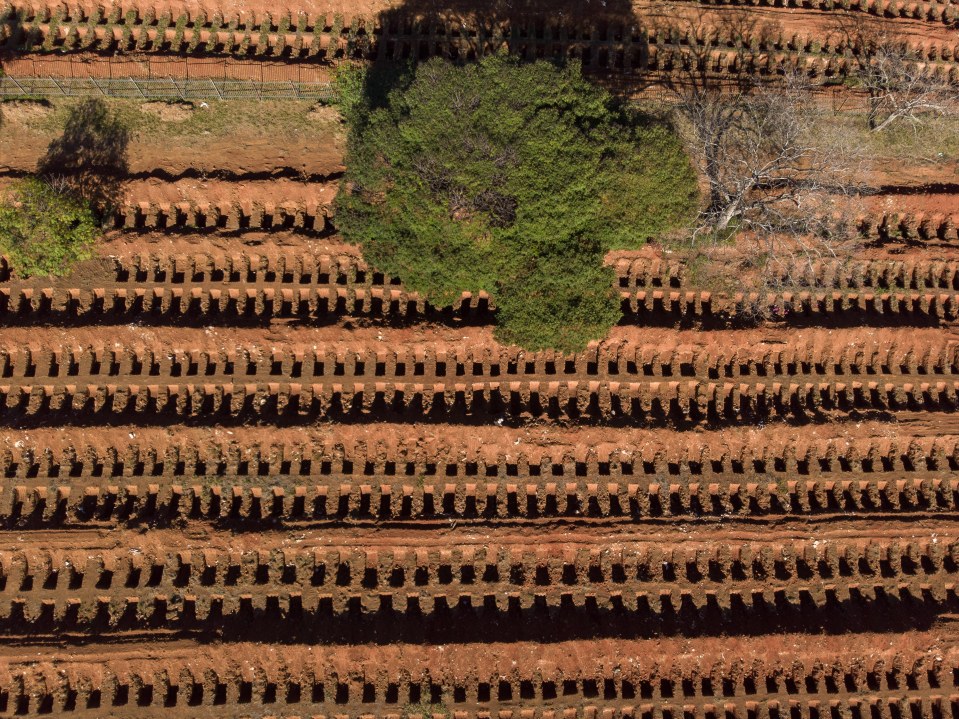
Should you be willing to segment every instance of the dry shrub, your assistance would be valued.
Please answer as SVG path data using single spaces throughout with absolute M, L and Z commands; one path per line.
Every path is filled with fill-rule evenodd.
M 733 245 L 740 261 L 727 258 L 720 271 L 728 273 L 744 289 L 780 288 L 802 284 L 797 278 L 818 261 L 850 258 L 858 245 L 857 219 L 862 214 L 862 197 L 866 190 L 864 149 L 832 123 L 823 122 L 825 110 L 818 108 L 814 87 L 806 77 L 783 69 L 775 83 L 742 77 L 733 86 L 719 85 L 703 74 L 690 74 L 684 82 L 673 83 L 676 104 L 673 117 L 699 170 L 706 197 L 696 225 L 684 244 L 699 251 L 706 247 Z

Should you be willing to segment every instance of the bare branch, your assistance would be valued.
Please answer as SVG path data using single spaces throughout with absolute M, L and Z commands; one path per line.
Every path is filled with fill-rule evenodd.
M 857 237 L 854 227 L 862 194 L 868 189 L 861 183 L 863 161 L 858 148 L 850 146 L 844 134 L 828 132 L 815 102 L 812 85 L 806 76 L 783 68 L 772 81 L 743 75 L 734 86 L 720 83 L 701 73 L 675 81 L 670 85 L 676 99 L 675 120 L 700 170 L 708 194 L 690 242 L 695 246 L 717 247 L 735 235 L 740 251 L 752 256 L 751 263 L 765 285 L 791 284 L 798 273 L 815 261 L 848 256 Z
M 951 110 L 959 110 L 959 86 L 953 83 L 933 66 L 917 58 L 903 39 L 890 33 L 885 25 L 859 18 L 847 18 L 838 20 L 839 28 L 857 59 L 855 78 L 869 97 L 868 122 L 873 132 L 880 132 L 896 124 L 907 122 L 917 127 L 930 117 L 942 116 Z

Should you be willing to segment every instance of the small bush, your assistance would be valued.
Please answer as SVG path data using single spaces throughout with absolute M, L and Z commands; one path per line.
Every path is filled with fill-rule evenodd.
M 337 74 L 340 108 L 349 121 L 348 169 L 337 202 L 337 224 L 347 240 L 361 244 L 368 260 L 441 306 L 454 302 L 463 290 L 490 292 L 497 307 L 497 337 L 530 349 L 576 350 L 605 335 L 621 315 L 610 269 L 603 267 L 603 254 L 612 249 L 635 247 L 691 220 L 697 204 L 696 177 L 679 141 L 667 125 L 617 104 L 609 94 L 582 78 L 578 65 L 560 66 L 549 62 L 521 63 L 507 57 L 492 56 L 472 65 L 456 65 L 437 59 L 400 74 L 387 68 L 358 80 L 355 68 Z
M 174 36 L 171 47 L 174 52 L 180 52 L 182 49 L 184 38 L 185 30 L 188 22 L 188 18 L 186 14 L 181 14 L 176 21 Z
M 189 42 L 187 48 L 187 53 L 193 53 L 197 51 L 201 41 L 201 32 L 206 23 L 206 14 L 201 10 L 194 19 Z
M 333 84 L 336 90 L 336 102 L 345 116 L 349 115 L 363 102 L 366 83 L 366 71 L 362 65 L 354 63 L 345 62 L 333 66 L 332 71 Z
M 172 17 L 168 11 L 158 19 L 155 41 L 153 42 L 152 51 L 159 51 L 164 49 L 166 45 L 166 32 L 172 21 Z
M 66 194 L 59 192 L 42 180 L 31 178 L 19 182 L 12 186 L 0 203 L 0 252 L 8 256 L 15 272 L 21 277 L 40 275 L 64 275 L 75 262 L 91 257 L 98 230 L 94 215 L 88 206 Z

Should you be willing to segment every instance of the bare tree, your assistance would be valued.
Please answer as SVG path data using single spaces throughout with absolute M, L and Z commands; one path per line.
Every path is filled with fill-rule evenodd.
M 868 123 L 873 132 L 880 132 L 904 120 L 917 127 L 930 117 L 944 115 L 959 104 L 959 86 L 951 82 L 933 67 L 919 59 L 903 38 L 889 32 L 888 25 L 877 18 L 863 17 L 860 13 L 839 14 L 836 20 L 836 28 L 856 60 L 853 77 L 868 96 Z
M 679 128 L 700 171 L 706 197 L 690 242 L 695 247 L 716 246 L 736 235 L 739 252 L 757 272 L 763 284 L 792 284 L 795 276 L 819 258 L 848 258 L 858 239 L 855 229 L 863 186 L 862 160 L 856 147 L 849 145 L 843 132 L 833 131 L 824 110 L 819 109 L 814 88 L 806 76 L 783 67 L 775 77 L 760 78 L 746 72 L 723 84 L 702 73 L 688 74 L 670 83 L 675 97 L 675 125 Z
M 815 88 L 804 74 L 781 66 L 774 75 L 764 77 L 754 72 L 755 48 L 781 35 L 781 28 L 758 20 L 750 12 L 724 12 L 717 22 L 706 24 L 702 17 L 687 19 L 687 33 L 706 40 L 684 52 L 680 71 L 666 80 L 675 100 L 675 123 L 683 133 L 707 188 L 707 201 L 693 240 L 697 243 L 704 234 L 714 238 L 725 235 L 732 227 L 756 233 L 823 234 L 828 220 L 813 213 L 822 208 L 824 195 L 848 196 L 856 191 L 850 148 L 841 146 L 841 138 L 821 131 L 814 95 Z M 711 55 L 717 35 L 721 44 L 740 37 L 736 61 L 721 74 L 712 72 Z
M 869 96 L 869 126 L 876 133 L 902 121 L 907 121 L 915 125 L 921 124 L 926 117 L 944 115 L 959 103 L 959 86 L 951 83 L 927 65 L 916 60 L 904 43 L 883 34 L 877 41 L 871 53 L 860 61 L 857 76 Z
M 853 149 L 842 145 L 841 137 L 822 131 L 812 90 L 805 78 L 788 73 L 777 83 L 756 83 L 750 88 L 723 91 L 715 88 L 689 87 L 680 89 L 676 113 L 708 188 L 708 201 L 701 214 L 701 230 L 722 233 L 733 225 L 752 231 L 799 233 L 824 230 L 823 220 L 812 215 L 811 210 L 822 205 L 815 199 L 825 195 L 849 196 L 861 190 L 856 180 L 856 163 L 850 161 Z

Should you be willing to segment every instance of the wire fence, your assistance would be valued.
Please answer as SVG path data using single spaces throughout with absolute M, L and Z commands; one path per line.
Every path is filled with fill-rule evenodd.
M 115 77 L 111 78 L 91 77 L 30 77 L 0 76 L 0 98 L 48 98 L 93 96 L 149 100 L 305 100 L 327 102 L 335 100 L 335 89 L 331 82 L 304 82 L 293 80 L 268 81 L 206 78 L 186 79 L 173 77 L 159 78 Z M 836 89 L 824 89 L 810 96 L 810 101 L 821 109 L 830 109 L 834 112 L 867 110 L 867 97 Z M 667 88 L 655 85 L 637 89 L 613 84 L 606 88 L 626 99 L 668 107 L 675 104 L 676 98 Z
M 334 87 L 328 82 L 269 81 L 162 78 L 143 79 L 131 77 L 106 79 L 102 78 L 25 77 L 1 76 L 0 81 L 0 97 L 8 98 L 25 97 L 88 97 L 92 96 L 152 100 L 296 100 L 331 101 L 335 95 Z
M 290 62 L 214 57 L 199 57 L 139 54 L 110 56 L 63 54 L 30 54 L 0 57 L 0 64 L 5 74 L 15 77 L 37 77 L 114 79 L 118 78 L 155 79 L 175 78 L 179 80 L 250 80 L 258 82 L 279 82 L 322 83 L 330 81 L 330 66 L 322 63 L 308 62 Z

